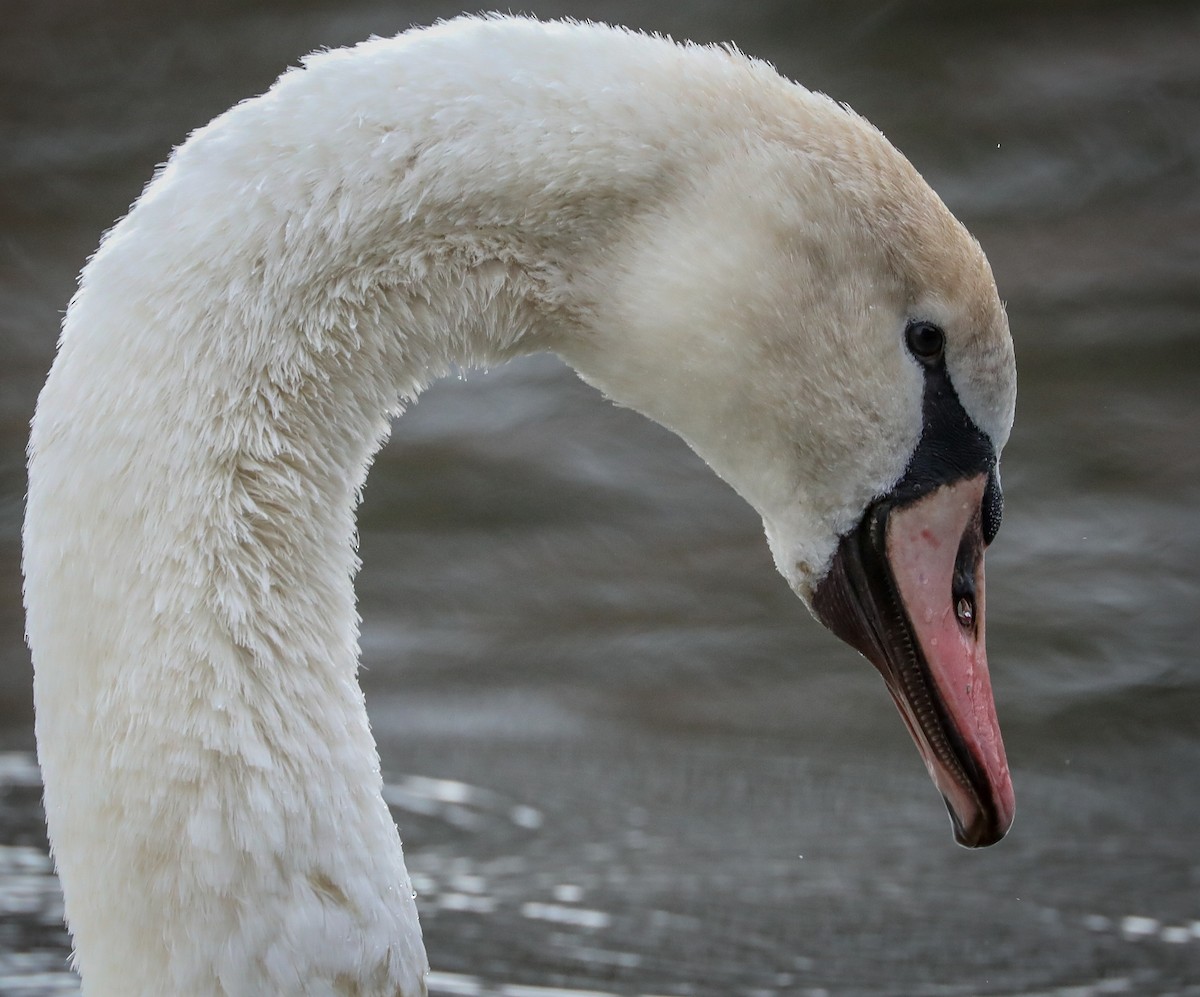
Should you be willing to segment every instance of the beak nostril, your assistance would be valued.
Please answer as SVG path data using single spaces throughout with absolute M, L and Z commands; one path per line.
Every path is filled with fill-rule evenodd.
M 975 613 L 974 601 L 968 596 L 963 595 L 957 599 L 955 610 L 959 624 L 965 629 L 974 629 Z
M 951 583 L 950 594 L 958 624 L 965 631 L 975 635 L 977 626 L 976 583 L 981 564 L 983 548 L 981 517 L 976 516 L 964 532 L 956 557 Z

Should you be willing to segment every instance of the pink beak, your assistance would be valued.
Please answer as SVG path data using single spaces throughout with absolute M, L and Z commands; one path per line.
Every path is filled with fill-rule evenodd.
M 932 778 L 950 810 L 957 842 L 972 848 L 1000 841 L 1011 825 L 1015 809 L 1014 794 L 995 710 L 985 650 L 984 537 L 981 514 L 989 479 L 986 473 L 949 483 L 903 503 L 883 499 L 869 509 L 858 529 L 844 538 L 828 575 L 819 585 L 813 603 L 818 615 L 829 628 L 865 655 L 882 674 Z

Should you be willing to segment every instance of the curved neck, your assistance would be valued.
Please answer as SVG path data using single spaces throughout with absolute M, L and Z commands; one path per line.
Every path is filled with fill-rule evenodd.
M 594 29 L 587 45 L 546 46 L 544 32 L 518 26 L 497 49 L 489 21 L 319 55 L 260 99 L 237 106 L 183 145 L 85 269 L 33 427 L 26 546 L 28 628 L 35 661 L 38 736 L 50 830 L 87 995 L 348 993 L 410 997 L 423 992 L 424 952 L 396 829 L 381 798 L 379 765 L 356 675 L 354 508 L 370 461 L 400 404 L 453 365 L 490 363 L 594 333 L 602 305 L 591 291 L 632 226 L 697 166 L 686 116 L 675 105 L 641 109 L 640 47 L 679 61 L 682 52 L 659 41 Z M 711 53 L 712 72 L 724 72 L 725 54 Z M 438 70 L 447 57 L 474 69 Z M 661 141 L 666 116 L 679 142 Z M 470 53 L 485 46 L 491 58 L 475 65 Z

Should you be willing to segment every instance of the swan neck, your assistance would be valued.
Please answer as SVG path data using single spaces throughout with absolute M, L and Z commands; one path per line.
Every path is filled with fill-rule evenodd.
M 650 397 L 643 389 L 683 354 L 722 357 L 729 348 L 695 351 L 689 333 L 656 340 L 653 310 L 630 313 L 662 289 L 620 297 L 625 254 L 719 158 L 728 162 L 746 126 L 743 101 L 646 99 L 677 91 L 782 94 L 787 86 L 766 68 L 728 55 L 592 26 L 478 19 L 314 56 L 261 97 L 236 106 L 184 143 L 84 269 L 33 424 L 25 544 L 26 604 L 48 825 L 87 995 L 353 993 L 366 997 L 418 997 L 427 965 L 398 833 L 383 799 L 378 757 L 357 678 L 355 508 L 370 463 L 397 413 L 437 376 L 547 348 L 575 361 L 588 379 L 699 443 L 718 438 L 726 451 L 749 450 L 694 401 L 702 392 Z
M 612 241 L 624 209 L 646 195 L 646 178 L 594 169 L 564 183 L 562 158 L 524 147 L 487 107 L 463 110 L 455 93 L 429 93 L 400 42 L 322 57 L 192 136 L 108 237 L 82 275 L 33 426 L 26 542 L 26 596 L 47 819 L 87 995 L 328 993 L 412 997 L 423 994 L 427 962 L 397 830 L 383 798 L 379 762 L 357 678 L 355 509 L 370 461 L 404 403 L 454 366 L 474 366 L 549 347 L 583 327 L 588 306 L 573 289 Z M 462 112 L 478 118 L 469 141 L 456 140 L 465 124 L 436 119 Z M 408 87 L 414 99 L 397 111 L 395 87 Z

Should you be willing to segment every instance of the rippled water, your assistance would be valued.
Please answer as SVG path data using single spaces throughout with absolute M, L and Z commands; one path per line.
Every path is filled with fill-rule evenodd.
M 547 357 L 437 386 L 402 420 L 372 473 L 362 514 L 364 685 L 415 881 L 438 995 L 1001 995 L 1200 994 L 1200 678 L 1195 641 L 1200 583 L 1200 9 L 1197 5 L 877 4 L 678 4 L 661 7 L 616 3 L 533 5 L 538 12 L 612 19 L 702 40 L 731 39 L 809 85 L 847 100 L 886 130 L 983 240 L 1008 303 L 1021 374 L 1018 424 L 1005 456 L 1006 520 L 989 560 L 989 655 L 1020 803 L 1017 825 L 1001 846 L 975 854 L 955 848 L 940 804 L 875 674 L 810 621 L 773 572 L 756 518 L 670 434 L 604 403 Z M 78 266 L 173 142 L 307 52 L 458 11 L 443 4 L 146 3 L 87 8 L 52 2 L 6 9 L 0 51 L 0 748 L 0 895 L 0 994 L 71 993 L 59 899 L 41 829 L 17 568 L 25 428 Z

